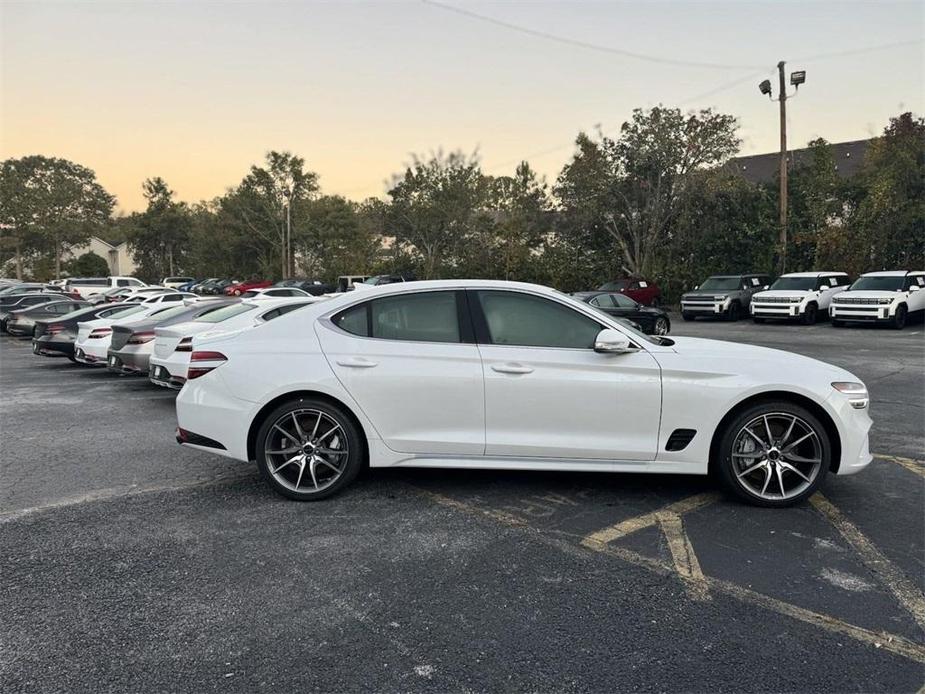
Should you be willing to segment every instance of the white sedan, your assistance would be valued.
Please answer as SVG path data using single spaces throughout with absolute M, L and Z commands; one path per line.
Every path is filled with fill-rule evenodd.
M 306 298 L 267 299 L 256 302 L 247 300 L 225 306 L 190 321 L 166 327 L 156 327 L 153 353 L 149 362 L 149 379 L 157 385 L 172 388 L 181 388 L 186 379 L 194 336 L 210 333 L 236 331 L 255 326 L 312 303 L 313 297 L 306 294 Z
M 282 495 L 299 500 L 320 499 L 339 492 L 364 466 L 716 474 L 732 492 L 750 503 L 774 507 L 790 505 L 812 495 L 829 472 L 847 476 L 868 466 L 869 396 L 863 382 L 841 368 L 788 352 L 711 340 L 646 336 L 555 290 L 534 285 L 496 281 L 466 280 L 394 284 L 332 298 L 241 333 L 194 337 L 187 380 L 177 398 L 178 442 L 244 461 L 255 460 L 267 482 Z

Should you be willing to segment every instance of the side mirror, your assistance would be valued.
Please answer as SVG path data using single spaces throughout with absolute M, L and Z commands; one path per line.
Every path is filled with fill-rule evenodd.
M 695 285 L 694 288 L 694 290 L 698 290 L 700 285 Z
M 594 351 L 599 353 L 610 354 L 616 354 L 629 352 L 634 350 L 628 338 L 622 332 L 612 329 L 602 329 L 595 338 L 594 347 Z
M 768 290 L 769 288 L 769 284 L 768 286 L 767 284 L 762 287 L 763 290 Z
M 824 291 L 830 289 L 829 285 L 825 284 L 822 284 L 819 289 L 820 291 Z
M 916 285 L 911 285 L 909 289 L 910 292 L 915 292 L 920 290 L 920 287 Z

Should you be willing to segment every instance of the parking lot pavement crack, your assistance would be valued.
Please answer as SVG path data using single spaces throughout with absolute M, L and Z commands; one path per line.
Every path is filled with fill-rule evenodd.
M 832 524 L 839 533 L 856 551 L 865 565 L 896 598 L 903 607 L 912 615 L 919 627 L 925 629 L 925 597 L 887 557 L 880 552 L 866 536 L 833 504 L 824 496 L 818 492 L 810 498 L 811 504 Z

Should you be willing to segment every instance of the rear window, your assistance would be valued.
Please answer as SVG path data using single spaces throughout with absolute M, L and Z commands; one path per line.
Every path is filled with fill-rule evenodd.
M 185 306 L 175 306 L 155 311 L 151 315 L 152 318 L 156 318 L 158 320 L 162 320 L 175 317 L 189 310 L 189 307 Z
M 243 314 L 254 310 L 258 307 L 243 303 L 236 303 L 210 312 L 196 319 L 196 322 L 214 323 L 218 323 L 235 316 Z

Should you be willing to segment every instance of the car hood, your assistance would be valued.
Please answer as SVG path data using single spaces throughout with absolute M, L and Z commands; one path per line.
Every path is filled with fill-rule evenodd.
M 897 291 L 875 290 L 855 290 L 853 291 L 844 291 L 840 293 L 838 298 L 888 298 L 892 299 L 899 295 L 905 294 L 908 292 Z
M 753 295 L 753 300 L 763 298 L 775 298 L 798 297 L 804 297 L 816 293 L 812 290 L 764 290 Z
M 809 369 L 818 374 L 827 374 L 826 379 L 855 381 L 860 380 L 848 371 L 834 365 L 791 352 L 746 344 L 701 338 L 671 336 L 674 351 L 683 356 L 714 360 L 719 364 L 724 365 L 724 370 L 731 372 L 767 367 L 770 371 L 783 373 L 792 368 L 796 374 L 802 373 Z
M 715 291 L 703 291 L 689 292 L 682 295 L 681 299 L 708 299 L 712 301 L 713 297 L 724 296 L 739 290 L 717 290 Z

